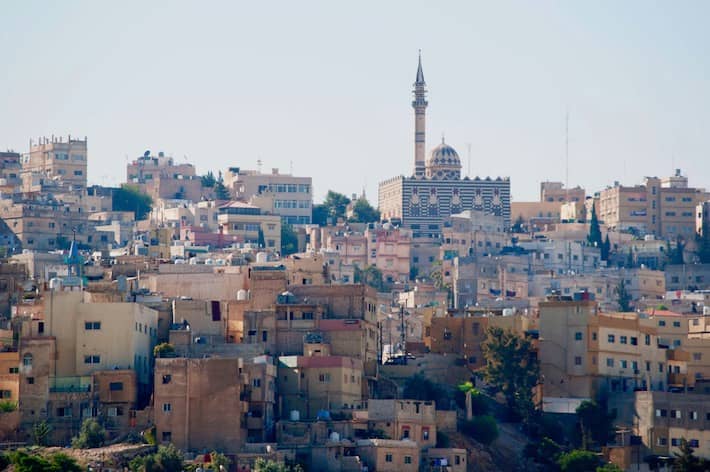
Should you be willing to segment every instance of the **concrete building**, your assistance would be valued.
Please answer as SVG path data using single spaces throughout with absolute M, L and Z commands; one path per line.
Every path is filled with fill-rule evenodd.
M 386 180 L 379 185 L 378 204 L 382 219 L 400 222 L 402 226 L 413 231 L 415 239 L 423 235 L 436 241 L 440 238 L 444 219 L 451 215 L 467 210 L 476 210 L 499 215 L 504 219 L 506 227 L 510 225 L 510 180 L 506 178 L 461 178 L 461 163 L 458 153 L 442 139 L 442 143 L 433 149 L 425 161 L 424 157 L 426 142 L 425 135 L 425 114 L 428 103 L 426 99 L 426 86 L 420 59 L 414 89 L 415 98 L 412 104 L 415 111 L 415 152 L 413 173 L 411 177 L 399 176 Z
M 294 411 L 298 411 L 301 418 L 310 419 L 316 418 L 320 411 L 337 412 L 363 408 L 363 365 L 362 360 L 339 356 L 281 356 L 278 360 L 278 379 L 277 383 L 281 417 L 286 418 Z
M 226 239 L 239 244 L 251 244 L 257 247 L 262 247 L 276 251 L 281 251 L 281 217 L 275 215 L 263 214 L 258 207 L 240 202 L 234 201 L 219 208 L 218 223 L 221 227 Z
M 557 202 L 561 203 L 570 202 L 584 202 L 586 195 L 584 189 L 578 186 L 570 189 L 566 188 L 562 182 L 545 181 L 540 183 L 540 202 Z
M 357 441 L 356 445 L 356 450 L 362 461 L 370 470 L 381 472 L 416 472 L 420 470 L 420 457 L 421 451 L 417 443 L 413 441 L 401 440 L 371 439 Z
M 281 216 L 284 223 L 295 225 L 311 224 L 313 195 L 312 177 L 297 177 L 290 174 L 281 174 L 278 169 L 274 168 L 271 173 L 263 173 L 259 170 L 247 170 L 236 167 L 230 167 L 225 174 L 225 184 L 235 199 L 249 201 L 254 205 L 269 213 Z
M 22 156 L 22 172 L 28 176 L 36 175 L 43 179 L 54 181 L 66 187 L 71 186 L 73 190 L 85 189 L 87 185 L 87 140 L 73 139 L 69 135 L 65 141 L 62 137 L 53 137 L 49 138 L 45 137 L 39 139 L 36 144 L 30 141 L 30 152 Z
M 411 231 L 406 229 L 392 226 L 387 223 L 383 225 L 369 225 L 365 233 L 367 244 L 368 265 L 376 266 L 382 272 L 383 280 L 387 283 L 399 282 L 403 283 L 408 281 L 410 277 L 411 261 L 411 248 L 412 242 Z
M 149 195 L 155 202 L 159 199 L 182 199 L 192 201 L 199 201 L 201 197 L 213 194 L 211 189 L 203 189 L 201 177 L 197 176 L 195 168 L 191 163 L 176 164 L 173 158 L 165 156 L 163 152 L 159 152 L 158 157 L 151 155 L 150 151 L 146 151 L 144 155 L 130 162 L 126 167 L 126 183 L 137 187 L 142 192 Z
M 695 233 L 696 209 L 699 204 L 707 200 L 707 194 L 704 189 L 688 187 L 688 179 L 677 169 L 675 175 L 660 179 L 656 177 L 646 177 L 641 185 L 630 187 L 621 186 L 617 183 L 599 193 L 598 215 L 601 222 L 608 228 L 619 231 L 632 229 L 643 234 L 653 234 L 660 237 L 673 240 L 678 236 L 690 241 Z
M 434 402 L 428 402 L 416 400 L 396 399 L 369 399 L 368 404 L 368 424 L 372 423 L 374 429 L 380 429 L 390 438 L 401 440 L 409 440 L 417 443 L 421 449 L 425 450 L 436 445 L 436 410 Z

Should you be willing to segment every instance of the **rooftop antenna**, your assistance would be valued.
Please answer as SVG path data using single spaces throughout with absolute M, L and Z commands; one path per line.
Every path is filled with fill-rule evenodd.
M 471 147 L 472 147 L 471 143 L 466 143 L 467 147 L 467 176 L 470 177 L 471 173 Z
M 565 176 L 566 198 L 567 202 L 569 202 L 569 113 L 567 109 L 565 117 Z
M 293 175 L 293 160 L 290 160 L 290 174 Z
M 262 165 L 263 163 L 261 159 L 257 159 L 257 163 L 258 173 L 261 173 Z

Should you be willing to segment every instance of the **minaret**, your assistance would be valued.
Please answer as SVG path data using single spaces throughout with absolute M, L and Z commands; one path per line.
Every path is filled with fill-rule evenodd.
M 425 115 L 428 104 L 426 100 L 426 85 L 423 74 L 421 59 L 421 51 L 420 49 L 418 67 L 413 91 L 415 99 L 411 102 L 415 112 L 415 164 L 414 173 L 415 177 L 423 178 L 425 174 Z

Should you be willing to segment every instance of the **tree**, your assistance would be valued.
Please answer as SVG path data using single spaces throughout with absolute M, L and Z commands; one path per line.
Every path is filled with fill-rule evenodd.
M 208 171 L 205 175 L 201 176 L 201 186 L 204 188 L 212 188 L 216 184 L 216 180 L 212 171 Z
M 567 453 L 562 453 L 559 457 L 557 462 L 560 468 L 561 472 L 595 472 L 600 463 L 598 456 L 592 452 L 584 450 L 574 450 Z
M 594 401 L 584 400 L 576 410 L 576 413 L 582 437 L 582 449 L 588 449 L 593 442 L 600 446 L 605 446 L 608 441 L 613 435 L 613 415 L 609 415 L 605 406 L 601 405 Z
M 298 238 L 292 226 L 286 223 L 282 223 L 281 228 L 281 255 L 284 256 L 292 254 L 298 252 Z
M 433 382 L 420 373 L 416 373 L 405 382 L 403 393 L 403 398 L 425 401 L 432 401 L 436 403 L 437 409 L 445 409 L 449 408 L 450 398 L 448 394 L 440 385 Z
M 481 393 L 470 380 L 459 385 L 458 388 L 465 396 L 466 420 L 470 421 L 473 417 L 473 415 L 482 415 L 486 413 L 488 409 L 488 407 Z
M 601 246 L 601 259 L 608 262 L 609 258 L 611 249 L 611 245 L 608 233 L 607 233 L 604 241 Z
M 72 472 L 80 472 L 84 469 L 77 463 L 77 461 L 73 458 L 64 453 L 60 452 L 52 455 L 49 459 L 53 471 Z
M 210 452 L 210 458 L 211 462 L 206 466 L 205 470 L 210 470 L 219 471 L 224 470 L 226 471 L 231 463 L 231 460 L 225 455 L 215 451 Z
M 112 199 L 112 211 L 129 211 L 134 212 L 135 220 L 144 220 L 151 211 L 153 202 L 150 196 L 140 191 L 138 187 L 125 184 L 113 192 Z
M 539 362 L 533 351 L 531 342 L 527 339 L 518 336 L 510 330 L 504 330 L 498 327 L 490 327 L 486 333 L 486 337 L 481 346 L 486 363 L 482 371 L 485 380 L 500 390 L 504 396 L 509 410 L 520 417 L 527 424 L 534 412 L 533 389 L 538 383 L 539 375 Z
M 173 444 L 159 446 L 155 454 L 151 454 L 137 457 L 130 461 L 129 467 L 132 472 L 181 472 L 183 469 L 183 455 L 181 451 L 176 448 Z
M 78 436 L 72 439 L 72 448 L 83 449 L 96 448 L 104 445 L 106 436 L 106 432 L 96 419 L 92 418 L 86 418 L 82 424 Z
M 156 345 L 153 350 L 154 357 L 159 358 L 175 357 L 175 349 L 173 345 L 164 341 L 163 343 Z
M 617 286 L 615 290 L 617 297 L 617 302 L 619 306 L 619 311 L 624 312 L 632 312 L 631 302 L 632 298 L 626 287 L 625 280 L 622 278 Z
M 257 458 L 255 462 L 255 472 L 302 472 L 303 470 L 300 465 L 289 466 L 282 462 L 278 462 L 271 460 L 266 460 L 263 458 Z
M 380 213 L 378 210 L 371 206 L 369 202 L 364 198 L 359 198 L 355 203 L 353 207 L 353 215 L 350 221 L 353 222 L 363 223 L 378 222 L 380 219 Z
M 536 463 L 544 466 L 543 470 L 557 470 L 557 459 L 562 450 L 562 446 L 561 446 L 553 440 L 547 437 L 543 437 L 539 442 L 529 442 L 525 447 L 523 453 L 524 457 L 529 458 Z
M 231 196 L 229 191 L 224 184 L 224 182 L 221 171 L 220 171 L 213 187 L 214 194 L 216 200 L 230 200 Z
M 46 421 L 39 421 L 41 422 L 34 423 L 32 429 L 32 436 L 34 444 L 38 446 L 46 446 L 46 440 L 48 436 L 51 431 L 51 428 Z
M 327 225 L 327 218 L 331 218 L 334 222 L 339 218 L 345 219 L 347 207 L 351 201 L 349 198 L 342 194 L 329 190 L 324 201 L 321 205 L 315 205 L 313 211 L 313 222 L 320 225 Z
M 702 223 L 700 232 L 696 234 L 697 253 L 700 263 L 706 264 L 710 263 L 710 216 L 704 209 L 702 217 Z M 705 208 L 704 204 L 702 208 Z
M 710 466 L 709 462 L 694 455 L 694 450 L 685 438 L 681 438 L 679 449 L 679 452 L 674 452 L 674 459 L 672 467 L 672 472 L 700 472 L 707 471 Z
M 498 438 L 499 432 L 495 418 L 489 415 L 475 416 L 473 419 L 464 423 L 462 429 L 463 432 L 482 444 L 489 445 Z
M 593 246 L 597 247 L 601 247 L 602 243 L 602 239 L 600 227 L 599 222 L 596 211 L 595 204 L 593 204 L 591 213 L 589 233 L 587 239 L 589 243 Z
M 611 463 L 608 463 L 601 466 L 597 467 L 596 472 L 625 472 L 620 467 L 615 464 Z
M 6 459 L 0 461 L 0 470 L 4 470 L 7 465 L 2 463 L 8 462 L 12 464 L 15 472 L 79 472 L 83 470 L 76 461 L 76 460 L 63 453 L 52 454 L 44 457 L 36 453 L 29 453 L 25 450 L 17 450 L 10 453 Z
M 312 206 L 312 223 L 321 226 L 326 226 L 329 213 L 328 212 L 328 208 L 323 204 L 317 204 Z
M 363 270 L 356 266 L 354 272 L 354 283 L 362 283 L 370 286 L 381 292 L 386 290 L 382 273 L 375 265 L 370 265 Z

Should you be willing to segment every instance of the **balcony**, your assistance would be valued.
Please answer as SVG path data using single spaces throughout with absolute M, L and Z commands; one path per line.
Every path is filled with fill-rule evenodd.
M 667 352 L 667 360 L 670 361 L 688 362 L 690 359 L 690 353 L 686 351 L 677 349 L 668 349 Z
M 52 393 L 66 393 L 89 392 L 91 391 L 92 380 L 91 376 L 70 376 L 66 377 L 53 377 L 49 379 L 49 391 Z
M 681 373 L 668 373 L 668 384 L 671 386 L 685 386 L 688 382 L 688 375 Z

